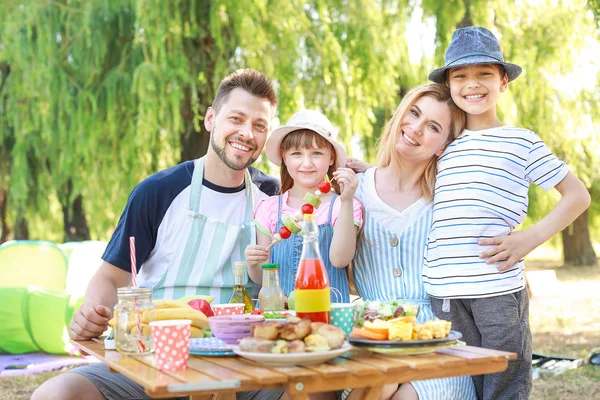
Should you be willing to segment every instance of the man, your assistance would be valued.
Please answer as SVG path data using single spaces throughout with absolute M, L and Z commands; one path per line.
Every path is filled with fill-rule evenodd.
M 248 168 L 259 156 L 264 146 L 277 103 L 276 94 L 268 78 L 259 72 L 245 68 L 232 73 L 221 82 L 212 106 L 206 112 L 204 123 L 210 134 L 210 145 L 205 157 L 178 165 L 150 176 L 134 189 L 104 255 L 102 264 L 87 288 L 84 304 L 74 315 L 69 330 L 71 338 L 79 341 L 97 337 L 105 331 L 117 300 L 117 288 L 130 285 L 129 237 L 134 235 L 136 242 L 136 256 L 140 266 L 137 281 L 140 287 L 153 287 L 153 298 L 179 298 L 189 294 L 213 294 L 217 303 L 228 302 L 233 286 L 233 263 L 241 260 L 246 246 L 255 241 L 253 218 L 254 205 L 267 196 L 252 183 Z M 39 387 L 31 399 L 89 399 L 131 399 L 148 398 L 141 387 L 120 374 L 112 374 L 103 363 L 79 368 L 51 379 Z M 261 392 L 260 397 L 268 397 L 268 392 Z

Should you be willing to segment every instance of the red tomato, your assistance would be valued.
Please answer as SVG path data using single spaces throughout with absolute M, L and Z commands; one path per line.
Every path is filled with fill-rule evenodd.
M 314 210 L 314 207 L 310 204 L 303 204 L 301 208 L 302 215 L 303 214 L 313 214 Z
M 250 314 L 255 315 L 262 315 L 263 313 L 263 311 L 259 309 L 256 309 L 252 310 Z
M 291 235 L 291 231 L 286 227 L 284 226 L 280 228 L 279 233 L 282 239 L 288 239 Z
M 327 181 L 322 181 L 318 186 L 319 191 L 320 191 L 325 194 L 329 192 L 331 189 L 331 184 Z
M 188 304 L 193 308 L 204 313 L 207 317 L 214 316 L 214 313 L 212 309 L 207 301 L 203 299 L 194 299 L 188 302 Z

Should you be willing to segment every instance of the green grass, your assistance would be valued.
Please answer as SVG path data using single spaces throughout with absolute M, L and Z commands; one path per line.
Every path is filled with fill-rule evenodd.
M 600 346 L 600 266 L 580 267 L 564 267 L 555 262 L 533 260 L 527 263 L 527 269 L 545 269 L 552 266 L 556 272 L 558 283 L 554 297 L 533 297 L 530 301 L 530 321 L 533 338 L 533 348 L 535 352 L 550 355 L 583 358 L 586 363 L 591 352 Z M 567 400 L 600 398 L 600 367 L 586 365 L 555 377 L 539 379 L 534 382 L 531 400 Z

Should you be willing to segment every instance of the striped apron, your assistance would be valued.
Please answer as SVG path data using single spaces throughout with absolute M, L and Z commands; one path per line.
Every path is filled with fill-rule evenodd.
M 329 284 L 331 288 L 331 302 L 349 302 L 349 289 L 346 268 L 337 268 L 332 265 L 329 259 L 329 251 L 331 244 L 333 235 L 332 214 L 334 202 L 337 196 L 335 194 L 331 200 L 328 213 L 328 219 L 326 223 L 318 226 L 319 232 L 319 249 L 327 271 L 329 279 Z M 302 237 L 299 235 L 292 235 L 289 239 L 284 240 L 273 247 L 271 255 L 272 262 L 279 264 L 280 284 L 286 296 L 294 289 L 296 272 L 299 264 L 302 252 Z M 282 195 L 279 196 L 278 221 L 275 232 L 279 232 L 280 228 L 284 226 L 281 219 L 282 215 Z
M 181 242 L 175 251 L 170 263 L 161 279 L 153 288 L 153 299 L 176 299 L 188 295 L 198 294 L 215 296 L 215 304 L 228 302 L 231 296 L 234 283 L 233 270 L 233 264 L 237 261 L 244 261 L 244 249 L 250 244 L 255 242 L 255 229 L 253 221 L 253 202 L 252 183 L 248 170 L 245 171 L 245 211 L 244 222 L 241 226 L 233 225 L 206 217 L 198 212 L 203 185 L 204 157 L 199 159 L 195 166 L 192 178 L 188 210 L 183 229 L 190 232 L 187 239 Z M 248 279 L 246 275 L 246 283 L 248 286 Z
M 432 221 L 432 207 L 418 220 L 400 235 L 386 229 L 367 212 L 364 227 L 364 237 L 359 245 L 357 254 L 354 260 L 353 271 L 358 293 L 365 300 L 392 300 L 401 299 L 406 302 L 419 304 L 418 323 L 435 318 L 421 276 L 427 237 Z M 420 400 L 462 400 L 477 399 L 471 376 L 462 377 L 416 381 L 411 382 L 418 395 Z M 366 210 L 368 205 L 364 204 Z

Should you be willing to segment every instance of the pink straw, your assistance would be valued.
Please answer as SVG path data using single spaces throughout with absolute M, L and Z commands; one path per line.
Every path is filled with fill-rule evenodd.
M 137 278 L 136 258 L 135 241 L 135 237 L 131 236 L 130 238 L 129 236 L 130 248 L 130 258 L 131 264 L 132 282 L 132 286 L 137 289 L 137 282 L 136 278 Z
M 130 247 L 130 258 L 131 264 L 132 282 L 132 286 L 137 289 L 137 275 L 136 258 L 135 241 L 135 237 L 131 236 L 129 237 Z M 137 322 L 138 336 L 142 336 L 141 322 L 139 310 L 138 308 L 137 317 Z M 137 343 L 138 352 L 141 353 L 145 351 L 145 346 L 141 340 L 138 340 Z M 137 306 L 137 299 L 136 304 Z

